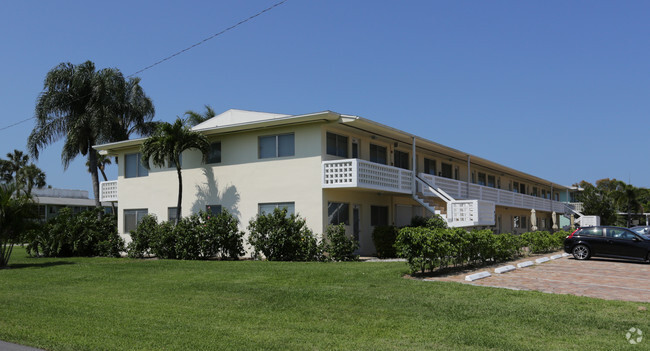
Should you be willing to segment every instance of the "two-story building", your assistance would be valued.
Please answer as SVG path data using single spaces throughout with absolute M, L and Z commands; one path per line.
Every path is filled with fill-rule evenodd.
M 557 223 L 559 214 L 570 211 L 558 198 L 567 188 L 549 181 L 364 118 L 327 111 L 301 115 L 287 115 L 237 110 L 230 110 L 192 128 L 206 136 L 212 144 L 207 163 L 202 163 L 200 154 L 196 149 L 182 153 L 183 189 L 182 216 L 208 209 L 212 211 L 227 210 L 239 218 L 242 229 L 246 230 L 249 220 L 276 207 L 284 207 L 306 219 L 307 225 L 316 233 L 323 233 L 328 224 L 345 223 L 348 233 L 359 240 L 361 254 L 368 255 L 375 252 L 371 237 L 373 227 L 392 224 L 399 226 L 409 224 L 413 216 L 430 216 L 433 212 L 442 215 L 452 227 L 487 227 L 499 232 L 523 233 L 532 229 L 549 230 Z M 94 146 L 100 153 L 118 157 L 118 180 L 101 183 L 101 201 L 119 201 L 118 225 L 121 234 L 128 240 L 128 234 L 145 214 L 155 214 L 159 220 L 173 220 L 177 198 L 177 176 L 174 168 L 152 168 L 148 170 L 141 165 L 140 148 L 144 138 Z

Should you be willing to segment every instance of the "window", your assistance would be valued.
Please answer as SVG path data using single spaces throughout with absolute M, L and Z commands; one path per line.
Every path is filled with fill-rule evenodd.
M 335 225 L 342 224 L 349 225 L 349 203 L 328 202 L 328 223 Z
M 175 222 L 177 218 L 176 213 L 177 215 L 177 207 L 168 207 L 168 221 L 173 222 Z
M 519 191 L 519 183 L 517 182 L 513 182 L 513 187 L 512 191 L 516 193 L 520 192 Z
M 537 197 L 538 195 L 538 191 L 537 187 L 533 187 L 532 190 L 532 194 L 530 195 Z
M 371 162 L 379 163 L 382 164 L 386 164 L 387 162 L 387 148 L 373 144 L 370 144 L 370 154 L 369 158 Z
M 589 228 L 584 228 L 579 230 L 578 235 L 583 236 L 598 236 L 602 237 L 604 235 L 603 230 L 603 228 L 591 227 L 587 227 Z
M 141 158 L 141 153 L 135 153 L 133 154 L 125 154 L 125 178 L 141 177 L 148 176 L 148 170 L 142 165 Z
M 527 229 L 526 216 L 521 216 L 521 228 Z
M 207 205 L 206 207 L 206 211 L 208 214 L 215 215 L 215 216 L 221 213 L 222 211 L 222 206 L 220 205 Z
M 129 233 L 137 228 L 137 226 L 140 222 L 148 213 L 148 209 L 131 209 L 129 210 L 124 210 L 123 214 L 124 216 L 124 232 Z
M 424 161 L 424 173 L 433 175 L 437 175 L 436 167 L 436 163 L 435 160 L 433 160 L 425 158 Z
M 518 191 L 522 194 L 526 194 L 526 185 L 522 183 L 520 185 L 520 191 Z
M 495 188 L 496 186 L 495 176 L 491 175 L 488 175 L 487 178 L 487 186 L 490 187 Z
M 555 201 L 559 201 L 559 193 L 555 193 L 554 196 L 555 194 Z
M 273 212 L 275 208 L 287 208 L 287 216 L 294 214 L 295 214 L 295 206 L 294 202 L 283 202 L 281 203 L 270 203 L 258 204 L 258 212 L 261 216 L 262 215 L 268 214 Z
M 388 207 L 386 206 L 371 206 L 371 225 L 374 226 L 387 226 L 389 221 L 388 220 Z
M 478 172 L 478 184 L 484 186 L 487 184 L 487 177 L 485 173 Z
M 277 135 L 267 136 L 260 136 L 258 140 L 258 156 L 260 159 L 267 158 L 274 158 L 279 157 L 294 156 L 295 152 L 294 133 Z
M 520 228 L 521 223 L 520 221 L 520 217 L 518 216 L 514 216 L 513 219 L 513 228 Z
M 541 190 L 542 198 L 545 198 L 546 200 L 547 196 L 547 191 L 544 189 Z
M 451 179 L 453 175 L 452 174 L 452 165 L 447 163 L 444 163 L 444 161 L 441 165 L 441 169 L 442 173 L 441 172 L 442 177 L 449 178 Z
M 395 150 L 394 155 L 394 166 L 400 168 L 405 169 L 409 169 L 409 154 L 408 152 L 404 152 L 397 150 Z
M 342 157 L 347 158 L 348 156 L 348 137 L 339 135 L 333 133 L 327 132 L 326 136 L 327 142 L 327 154 L 330 155 Z
M 214 163 L 220 163 L 221 161 L 221 142 L 214 142 L 210 144 L 210 145 L 207 156 L 207 163 L 211 164 Z
M 353 139 L 352 144 L 352 157 L 354 158 L 358 158 L 360 157 L 359 152 L 359 145 L 358 141 L 357 141 Z

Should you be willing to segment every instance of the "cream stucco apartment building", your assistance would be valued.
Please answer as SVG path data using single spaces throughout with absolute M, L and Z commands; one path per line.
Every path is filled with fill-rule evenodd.
M 429 216 L 433 213 L 441 214 L 452 227 L 487 227 L 499 232 L 524 233 L 535 224 L 541 230 L 549 230 L 558 219 L 551 218 L 572 211 L 558 197 L 568 188 L 552 182 L 434 142 L 364 118 L 327 111 L 301 115 L 288 115 L 236 110 L 229 110 L 193 128 L 207 136 L 212 145 L 207 163 L 202 163 L 200 153 L 193 149 L 182 154 L 183 188 L 182 216 L 186 216 L 208 208 L 212 211 L 227 210 L 239 218 L 242 230 L 246 230 L 249 220 L 276 207 L 285 207 L 305 218 L 308 226 L 316 233 L 323 233 L 328 224 L 344 223 L 348 233 L 359 239 L 361 255 L 369 255 L 375 252 L 370 234 L 375 226 L 393 224 L 399 226 L 409 224 L 413 215 Z M 95 146 L 99 153 L 119 157 L 118 180 L 101 183 L 101 200 L 119 202 L 118 225 L 120 233 L 128 240 L 128 234 L 145 214 L 155 214 L 159 220 L 173 219 L 177 199 L 177 176 L 174 168 L 152 168 L 148 170 L 141 166 L 139 151 L 143 138 Z M 531 224 L 531 210 L 535 210 L 536 222 Z

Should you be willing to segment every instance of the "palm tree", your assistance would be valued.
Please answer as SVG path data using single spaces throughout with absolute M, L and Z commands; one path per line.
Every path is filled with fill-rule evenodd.
M 117 92 L 116 96 L 118 100 L 114 113 L 117 117 L 114 122 L 111 134 L 111 142 L 117 141 L 126 140 L 135 134 L 142 136 L 150 136 L 155 130 L 158 122 L 151 121 L 155 114 L 155 109 L 152 101 L 145 93 L 141 86 L 139 77 L 133 77 L 126 80 L 117 78 L 114 82 L 116 85 L 115 89 Z
M 96 207 L 101 207 L 99 200 L 99 186 L 97 166 L 97 153 L 91 146 L 106 141 L 111 141 L 115 128 L 116 111 L 120 111 L 120 98 L 115 90 L 124 79 L 119 70 L 110 68 L 96 71 L 95 66 L 90 60 L 78 65 L 67 63 L 61 63 L 48 72 L 45 79 L 43 92 L 38 97 L 36 108 L 36 125 L 28 139 L 29 153 L 37 159 L 42 148 L 61 139 L 65 139 L 61 157 L 64 169 L 68 167 L 70 162 L 79 154 L 87 156 L 91 175 Z
M 43 188 L 46 184 L 46 177 L 44 172 L 39 168 L 32 163 L 21 170 L 21 182 L 20 186 L 23 190 L 27 196 L 31 196 L 31 192 L 34 187 Z
M 613 193 L 613 196 L 619 208 L 619 209 L 626 208 L 627 214 L 627 227 L 631 227 L 631 216 L 632 212 L 637 213 L 638 210 L 642 208 L 639 198 L 640 193 L 638 188 L 620 181 L 616 189 Z
M 191 149 L 198 149 L 202 154 L 202 161 L 206 161 L 209 148 L 209 143 L 204 135 L 198 132 L 192 131 L 181 118 L 177 118 L 173 125 L 165 121 L 159 125 L 154 134 L 145 140 L 141 148 L 142 156 L 142 161 L 145 168 L 150 169 L 150 160 L 153 165 L 159 167 L 165 167 L 166 163 L 175 165 L 178 178 L 178 198 L 176 210 L 176 224 L 181 217 L 182 184 L 181 161 L 180 156 L 183 151 Z
M 26 166 L 29 160 L 29 156 L 24 154 L 21 150 L 16 150 L 15 149 L 13 153 L 6 153 L 7 160 L 3 160 L 2 165 L 2 180 L 7 183 L 12 182 L 17 182 L 20 174 L 20 170 Z
M 190 110 L 186 111 L 185 114 L 187 117 L 187 121 L 188 125 L 193 126 L 197 125 L 210 119 L 216 115 L 215 112 L 210 105 L 204 105 L 206 110 L 203 114 Z
M 45 173 L 31 162 L 28 166 L 29 156 L 18 150 L 14 150 L 14 153 L 7 153 L 8 160 L 0 160 L 1 175 L 0 176 L 3 182 L 14 184 L 16 195 L 19 195 L 22 190 L 29 197 L 34 186 L 41 188 L 45 186 Z
M 101 154 L 97 154 L 97 167 L 98 169 L 101 173 L 104 180 L 104 181 L 108 181 L 105 171 L 106 170 L 106 166 L 112 164 L 111 159 L 105 155 Z M 112 212 L 114 214 L 116 214 L 115 202 L 111 202 Z M 90 173 L 90 164 L 87 160 L 86 165 L 87 168 Z

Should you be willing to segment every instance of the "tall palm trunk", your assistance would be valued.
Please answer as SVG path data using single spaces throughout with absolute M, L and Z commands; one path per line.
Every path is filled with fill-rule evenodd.
M 102 207 L 100 202 L 99 195 L 99 182 L 97 169 L 97 157 L 96 152 L 91 146 L 88 153 L 89 169 L 91 174 L 93 190 L 94 195 L 95 199 L 95 205 L 98 209 Z
M 181 214 L 182 191 L 182 177 L 181 170 L 180 165 L 179 167 L 180 162 L 177 162 L 177 164 L 176 169 L 177 167 L 178 182 L 179 186 L 178 187 L 178 199 L 177 204 L 176 215 L 175 224 L 178 224 Z

